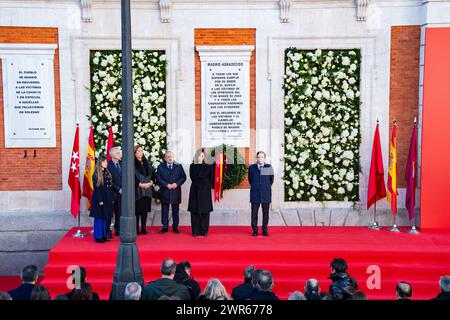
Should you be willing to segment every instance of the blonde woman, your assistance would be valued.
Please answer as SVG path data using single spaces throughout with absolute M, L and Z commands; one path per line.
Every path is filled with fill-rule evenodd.
M 91 203 L 90 217 L 94 217 L 94 238 L 96 242 L 101 243 L 108 241 L 107 236 L 107 227 L 106 221 L 112 217 L 114 200 L 114 192 L 112 186 L 112 177 L 107 168 L 108 164 L 107 158 L 103 155 L 100 155 L 97 161 L 94 173 L 92 177 L 94 188 Z
M 205 288 L 204 292 L 199 298 L 199 300 L 230 300 L 229 296 L 225 288 L 222 284 L 218 279 L 213 278 L 208 281 L 208 282 Z

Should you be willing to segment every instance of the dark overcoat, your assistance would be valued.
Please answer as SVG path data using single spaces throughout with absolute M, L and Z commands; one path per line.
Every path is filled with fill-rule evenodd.
M 111 175 L 108 170 L 104 170 L 103 175 L 104 182 L 102 186 L 97 186 L 97 182 L 98 180 L 97 175 L 94 171 L 92 178 L 94 189 L 92 197 L 91 204 L 90 217 L 103 219 L 107 219 L 112 217 L 113 213 L 114 195 L 114 191 L 112 185 L 112 180 Z M 99 204 L 103 202 L 103 206 Z
M 210 213 L 213 209 L 211 193 L 211 188 L 214 183 L 214 177 L 213 166 L 204 163 L 202 164 L 191 164 L 189 170 L 190 176 L 192 183 L 190 189 L 188 207 L 188 211 L 192 213 Z

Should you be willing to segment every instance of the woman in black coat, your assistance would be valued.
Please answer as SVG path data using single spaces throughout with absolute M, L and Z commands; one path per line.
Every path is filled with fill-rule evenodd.
M 90 217 L 94 217 L 94 238 L 96 242 L 101 243 L 108 241 L 107 236 L 107 227 L 106 221 L 111 218 L 113 214 L 114 192 L 112 186 L 112 177 L 107 168 L 108 163 L 107 159 L 104 155 L 100 155 L 98 159 L 94 173 L 92 177 L 94 189 L 91 201 Z
M 151 163 L 146 159 L 144 155 L 142 146 L 135 146 L 135 184 L 136 188 L 135 197 L 136 203 L 135 207 L 136 217 L 136 224 L 137 234 L 147 234 L 146 227 L 147 218 L 148 214 L 151 210 L 152 193 L 153 179 L 153 169 Z M 139 219 L 141 222 L 141 229 L 139 232 Z
M 192 183 L 190 189 L 188 206 L 188 210 L 191 214 L 191 221 L 192 233 L 194 237 L 201 235 L 202 236 L 207 236 L 209 227 L 210 212 L 214 210 L 213 209 L 211 194 L 211 188 L 214 183 L 214 177 L 213 166 L 206 164 L 204 150 L 202 149 L 197 151 L 189 170 Z

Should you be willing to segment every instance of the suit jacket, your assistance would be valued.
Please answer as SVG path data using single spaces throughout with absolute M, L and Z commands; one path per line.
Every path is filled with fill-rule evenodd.
M 183 168 L 181 164 L 177 163 L 173 163 L 172 170 L 169 170 L 167 163 L 163 161 L 158 167 L 156 173 L 157 184 L 161 187 L 160 195 L 162 203 L 171 204 L 177 204 L 181 203 L 181 188 L 182 184 L 186 181 L 186 175 Z M 177 189 L 168 189 L 167 185 L 172 183 L 177 183 Z
M 119 161 L 120 170 L 118 169 L 112 160 L 108 161 L 108 167 L 107 167 L 112 176 L 112 186 L 116 196 L 120 196 L 119 190 L 120 191 L 122 187 L 122 163 L 123 162 Z
M 31 300 L 31 293 L 35 286 L 36 285 L 25 283 L 24 283 L 17 288 L 10 291 L 9 292 L 13 300 Z
M 174 280 L 166 278 L 162 278 L 151 282 L 144 287 L 142 296 L 142 300 L 158 300 L 161 296 L 165 295 L 169 297 L 173 296 L 177 296 L 182 300 L 190 300 L 191 298 L 188 288 L 186 286 L 179 284 Z
M 265 163 L 261 171 L 258 168 L 258 164 L 253 164 L 249 167 L 248 172 L 248 180 L 251 187 L 250 190 L 250 203 L 270 203 L 272 199 L 272 194 L 271 187 L 274 181 L 274 176 L 273 169 L 270 164 Z
M 279 300 L 279 298 L 272 292 L 268 292 L 258 291 L 258 292 L 249 298 L 248 300 L 262 301 L 266 301 Z
M 252 295 L 256 294 L 256 291 L 251 282 L 252 281 L 246 281 L 233 289 L 231 295 L 234 300 L 245 300 L 252 296 Z

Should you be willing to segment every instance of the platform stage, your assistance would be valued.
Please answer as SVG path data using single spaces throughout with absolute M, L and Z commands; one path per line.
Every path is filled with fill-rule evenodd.
M 418 235 L 410 235 L 404 230 L 400 233 L 393 233 L 385 230 L 373 231 L 363 227 L 270 227 L 271 237 L 251 237 L 249 227 L 214 226 L 210 228 L 210 236 L 195 238 L 191 236 L 189 227 L 180 227 L 181 234 L 168 233 L 161 235 L 157 234 L 158 229 L 153 227 L 148 229 L 150 233 L 144 236 L 139 236 L 137 241 L 144 278 L 146 283 L 160 276 L 160 266 L 163 259 L 170 257 L 176 261 L 189 260 L 193 266 L 192 275 L 198 281 L 203 289 L 208 279 L 212 277 L 220 279 L 230 294 L 233 287 L 242 282 L 242 275 L 245 267 L 253 263 L 256 268 L 267 269 L 273 273 L 275 282 L 274 291 L 283 299 L 287 299 L 290 293 L 296 290 L 304 291 L 305 281 L 309 278 L 317 278 L 320 282 L 322 291 L 327 291 L 331 281 L 327 280 L 330 270 L 329 264 L 333 258 L 340 257 L 346 259 L 349 265 L 349 273 L 357 279 L 361 290 L 365 292 L 369 299 L 395 299 L 395 284 L 400 281 L 409 281 L 413 287 L 413 299 L 431 299 L 439 292 L 438 282 L 441 275 L 450 275 L 450 230 L 426 230 Z M 66 272 L 68 265 L 80 265 L 87 268 L 87 280 L 103 300 L 108 298 L 115 268 L 116 258 L 119 241 L 117 237 L 108 243 L 98 244 L 94 242 L 88 228 L 81 228 L 89 236 L 85 238 L 71 238 L 76 229 L 70 230 L 49 253 L 49 261 L 45 268 L 43 285 L 48 287 L 53 297 L 67 291 L 66 283 L 69 276 Z M 373 271 L 367 273 L 370 265 L 380 266 L 381 275 L 381 289 L 367 289 L 367 280 Z

